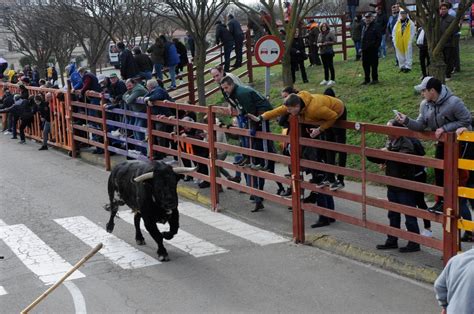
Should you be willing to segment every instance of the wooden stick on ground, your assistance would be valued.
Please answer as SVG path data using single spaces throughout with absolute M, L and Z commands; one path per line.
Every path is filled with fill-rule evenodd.
M 103 247 L 103 243 L 100 243 L 78 262 L 62 277 L 52 286 L 48 289 L 26 308 L 22 311 L 21 312 L 22 314 L 26 314 L 45 298 L 60 285 L 75 271 L 94 255 Z

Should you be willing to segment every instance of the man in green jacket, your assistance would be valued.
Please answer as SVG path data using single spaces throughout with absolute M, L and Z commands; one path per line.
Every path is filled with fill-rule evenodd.
M 231 77 L 226 77 L 221 80 L 221 89 L 229 96 L 228 101 L 238 110 L 240 114 L 245 115 L 249 113 L 258 116 L 269 110 L 274 109 L 267 99 L 257 91 L 249 87 L 245 86 L 236 85 Z M 254 170 L 265 170 L 270 172 L 274 172 L 275 162 L 271 160 L 265 160 L 261 158 L 253 158 L 255 163 L 251 164 L 248 156 L 244 156 L 244 160 L 239 165 L 252 168 Z M 274 151 L 273 142 L 256 138 L 252 138 L 252 149 L 262 151 L 273 153 Z M 250 132 L 250 136 L 254 137 L 257 131 L 269 132 L 269 121 L 254 122 L 249 120 L 248 125 Z M 263 178 L 253 177 L 253 187 L 263 191 L 265 181 Z M 264 208 L 262 197 L 250 196 L 256 203 L 252 213 Z
M 132 79 L 128 79 L 126 82 L 127 92 L 123 94 L 122 98 L 125 104 L 125 109 L 141 113 L 146 113 L 146 106 L 145 102 L 138 103 L 137 101 L 139 97 L 142 97 L 147 94 L 148 91 L 143 86 Z M 142 128 L 146 131 L 147 125 L 147 120 L 143 118 L 138 117 L 126 116 L 125 120 L 127 124 Z M 141 131 L 133 130 L 133 137 L 135 140 L 142 141 L 145 139 L 145 131 Z M 141 146 L 137 145 L 136 149 L 146 155 L 146 146 Z

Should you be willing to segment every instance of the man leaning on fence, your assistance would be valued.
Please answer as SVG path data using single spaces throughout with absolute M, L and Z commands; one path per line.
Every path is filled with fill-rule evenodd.
M 255 90 L 249 87 L 236 85 L 230 76 L 222 79 L 221 84 L 223 91 L 229 95 L 229 99 L 235 104 L 240 112 L 245 115 L 247 113 L 258 116 L 272 109 L 272 106 L 266 98 Z M 265 160 L 262 158 L 253 158 L 254 160 L 253 164 L 241 164 L 244 166 L 249 166 L 254 170 L 262 170 L 272 172 L 274 172 L 275 166 L 275 162 L 271 160 Z M 252 148 L 255 150 L 273 153 L 274 151 L 273 142 L 256 138 L 252 138 Z M 257 131 L 270 132 L 268 121 L 261 121 L 256 123 L 249 123 L 250 135 L 253 137 Z M 263 191 L 265 181 L 263 178 L 259 178 L 253 177 L 253 187 Z M 252 213 L 264 208 L 262 197 L 254 196 L 252 198 L 256 203 Z

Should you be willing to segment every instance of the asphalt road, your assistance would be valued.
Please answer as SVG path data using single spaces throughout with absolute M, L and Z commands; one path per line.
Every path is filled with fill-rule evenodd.
M 166 244 L 171 261 L 158 265 L 155 244 L 146 233 L 147 246 L 135 245 L 133 227 L 127 221 L 131 216 L 124 211 L 116 222 L 113 238 L 103 230 L 109 214 L 102 209 L 107 199 L 106 184 L 108 174 L 101 168 L 68 158 L 65 154 L 53 150 L 38 152 L 39 145 L 31 141 L 22 146 L 2 133 L 0 140 L 0 226 L 0 255 L 5 257 L 0 262 L 0 313 L 18 313 L 38 296 L 62 273 L 62 269 L 74 264 L 89 251 L 96 241 L 103 240 L 106 244 L 103 250 L 82 267 L 72 280 L 61 286 L 36 308 L 34 312 L 51 313 L 120 313 L 195 312 L 372 313 L 439 313 L 432 287 L 306 246 L 296 245 L 279 235 L 254 227 L 222 214 L 214 214 L 201 207 L 182 200 L 181 228 L 173 243 Z

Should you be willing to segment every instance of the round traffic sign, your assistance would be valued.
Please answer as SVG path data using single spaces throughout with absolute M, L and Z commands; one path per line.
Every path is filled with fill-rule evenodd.
M 271 35 L 265 35 L 259 39 L 255 45 L 254 51 L 256 60 L 260 65 L 269 67 L 275 65 L 279 63 L 283 55 L 284 51 L 284 45 L 281 39 L 275 36 Z

